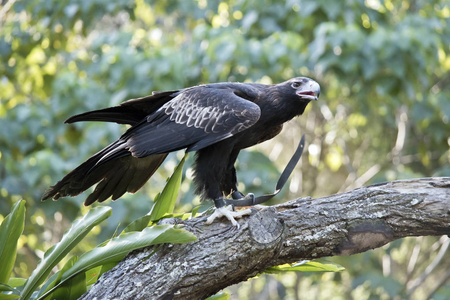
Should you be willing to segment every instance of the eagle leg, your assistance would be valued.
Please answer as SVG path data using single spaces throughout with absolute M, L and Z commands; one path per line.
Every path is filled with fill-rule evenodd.
M 236 218 L 240 218 L 245 215 L 250 215 L 252 210 L 248 209 L 237 211 L 233 211 L 233 207 L 231 206 L 223 206 L 221 207 L 216 207 L 214 212 L 207 219 L 205 223 L 206 224 L 211 224 L 216 218 L 220 218 L 224 216 L 230 221 L 231 221 L 232 225 L 237 227 L 239 229 L 240 225 L 238 223 L 235 219 Z

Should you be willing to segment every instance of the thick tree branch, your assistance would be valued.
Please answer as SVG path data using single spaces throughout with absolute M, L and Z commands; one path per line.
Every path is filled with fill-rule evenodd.
M 344 193 L 316 199 L 298 199 L 282 204 L 254 211 L 252 215 L 239 221 L 240 229 L 233 228 L 228 221 L 216 222 L 209 226 L 203 224 L 204 218 L 184 221 L 184 228 L 195 233 L 199 240 L 193 243 L 178 245 L 165 245 L 157 249 L 153 248 L 141 249 L 130 254 L 112 270 L 104 274 L 100 279 L 81 299 L 202 299 L 219 291 L 228 286 L 248 279 L 272 266 L 302 260 L 337 255 L 348 255 L 379 247 L 396 239 L 411 236 L 441 235 L 450 234 L 450 178 L 424 178 L 420 179 L 397 181 L 369 186 Z

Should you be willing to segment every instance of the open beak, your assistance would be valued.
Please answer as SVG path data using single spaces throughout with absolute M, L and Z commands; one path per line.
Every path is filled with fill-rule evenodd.
M 320 94 L 320 87 L 318 83 L 312 80 L 308 80 L 310 81 L 305 84 L 304 84 L 296 90 L 296 93 L 300 98 L 308 100 L 318 100 L 318 98 Z

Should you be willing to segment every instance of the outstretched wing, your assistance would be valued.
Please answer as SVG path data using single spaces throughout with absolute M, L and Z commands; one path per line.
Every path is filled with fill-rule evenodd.
M 244 98 L 238 95 L 240 91 L 230 88 L 214 88 L 207 86 L 200 86 L 184 91 L 171 100 L 138 124 L 130 128 L 121 138 L 132 155 L 136 157 L 143 157 L 154 154 L 165 153 L 185 148 L 189 151 L 195 151 L 232 136 L 250 127 L 258 121 L 261 112 L 259 106 L 250 100 L 248 95 Z

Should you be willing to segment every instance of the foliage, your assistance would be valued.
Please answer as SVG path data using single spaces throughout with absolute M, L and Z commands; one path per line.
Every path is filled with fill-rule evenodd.
M 72 256 L 63 266 L 61 270 L 52 275 L 42 287 L 37 289 L 48 277 L 53 268 L 62 261 L 73 248 L 78 245 L 93 228 L 111 216 L 111 207 L 97 207 L 92 209 L 81 219 L 75 221 L 59 242 L 47 250 L 36 268 L 28 279 L 9 278 L 16 256 L 17 242 L 24 228 L 25 216 L 25 201 L 19 201 L 0 226 L 0 239 L 3 243 L 0 249 L 0 257 L 3 262 L 3 266 L 0 270 L 0 288 L 7 293 L 0 293 L 0 299 L 78 299 L 102 274 L 116 265 L 131 251 L 145 247 L 166 243 L 185 243 L 197 240 L 195 236 L 189 232 L 170 225 L 153 225 L 148 227 L 149 221 L 154 220 L 156 216 L 149 215 L 146 223 L 135 222 L 126 227 L 118 237 L 112 238 L 80 256 Z M 180 183 L 180 175 L 184 162 L 184 158 L 177 168 L 174 175 L 168 179 L 167 183 L 160 195 L 160 201 L 171 203 L 173 198 L 177 193 Z M 159 205 L 158 211 L 161 216 L 173 212 L 173 207 Z
M 155 197 L 154 204 L 149 214 L 150 220 L 154 221 L 160 219 L 167 213 L 172 213 L 174 209 L 178 194 L 180 184 L 181 184 L 182 171 L 187 153 L 185 155 L 177 167 L 174 172 L 168 180 L 166 187 L 162 192 Z
M 219 293 L 215 295 L 208 298 L 206 299 L 209 300 L 228 300 L 230 297 L 230 295 L 226 293 Z
M 290 271 L 303 272 L 340 272 L 346 269 L 337 264 L 328 262 L 310 261 L 302 261 L 292 265 L 288 264 L 272 267 L 266 270 L 265 269 L 265 273 L 270 274 L 282 273 Z
M 307 149 L 288 186 L 271 203 L 303 196 L 322 196 L 375 182 L 411 177 L 434 176 L 450 176 L 449 126 L 450 118 L 450 11 L 445 0 L 327 1 L 319 0 L 160 1 L 88 1 L 25 0 L 3 2 L 0 11 L 0 183 L 0 218 L 5 217 L 22 198 L 27 204 L 24 232 L 19 239 L 13 276 L 26 278 L 37 265 L 44 252 L 58 241 L 78 216 L 87 214 L 81 203 L 86 195 L 42 203 L 38 200 L 46 188 L 101 148 L 119 136 L 124 129 L 114 124 L 63 124 L 64 120 L 73 114 L 117 104 L 123 100 L 148 94 L 154 90 L 176 89 L 205 82 L 229 81 L 251 81 L 274 83 L 299 75 L 314 77 L 322 86 L 322 94 L 318 102 L 311 104 L 304 116 L 286 126 L 282 134 L 269 143 L 251 149 L 239 156 L 238 175 L 241 190 L 258 194 L 269 193 L 303 133 L 306 133 Z M 314 298 L 346 297 L 363 298 L 392 296 L 426 298 L 441 284 L 435 295 L 445 295 L 450 288 L 445 282 L 449 259 L 442 259 L 430 274 L 424 271 L 439 257 L 422 253 L 431 250 L 445 249 L 446 240 L 437 238 L 422 238 L 393 243 L 379 250 L 347 258 L 332 258 L 347 269 L 343 272 L 320 274 L 288 273 L 261 277 L 243 284 L 231 293 L 246 298 L 264 293 L 274 298 L 296 297 L 300 287 Z M 182 154 L 178 153 L 169 156 L 163 166 L 137 195 L 128 195 L 111 204 L 113 215 L 90 233 L 72 252 L 78 256 L 114 234 L 149 210 L 149 199 L 155 199 Z M 189 167 L 182 181 L 175 211 L 185 212 L 200 204 L 191 191 L 192 172 Z M 408 288 L 423 274 L 428 274 L 415 289 Z M 192 165 L 192 157 L 187 157 L 186 166 Z
M 99 207 L 91 210 L 81 219 L 73 223 L 71 227 L 64 235 L 60 242 L 48 249 L 44 255 L 44 258 L 42 259 L 25 284 L 21 296 L 25 299 L 29 299 L 33 291 L 35 291 L 40 284 L 48 277 L 52 269 L 87 235 L 91 231 L 93 227 L 97 225 L 111 215 L 111 209 L 106 207 Z
M 14 264 L 16 258 L 17 246 L 17 241 L 23 231 L 24 226 L 25 212 L 25 201 L 19 201 L 13 208 L 11 214 L 7 216 L 0 226 L 0 256 L 2 259 L 2 263 L 0 267 L 0 283 L 7 283 L 10 277 Z

